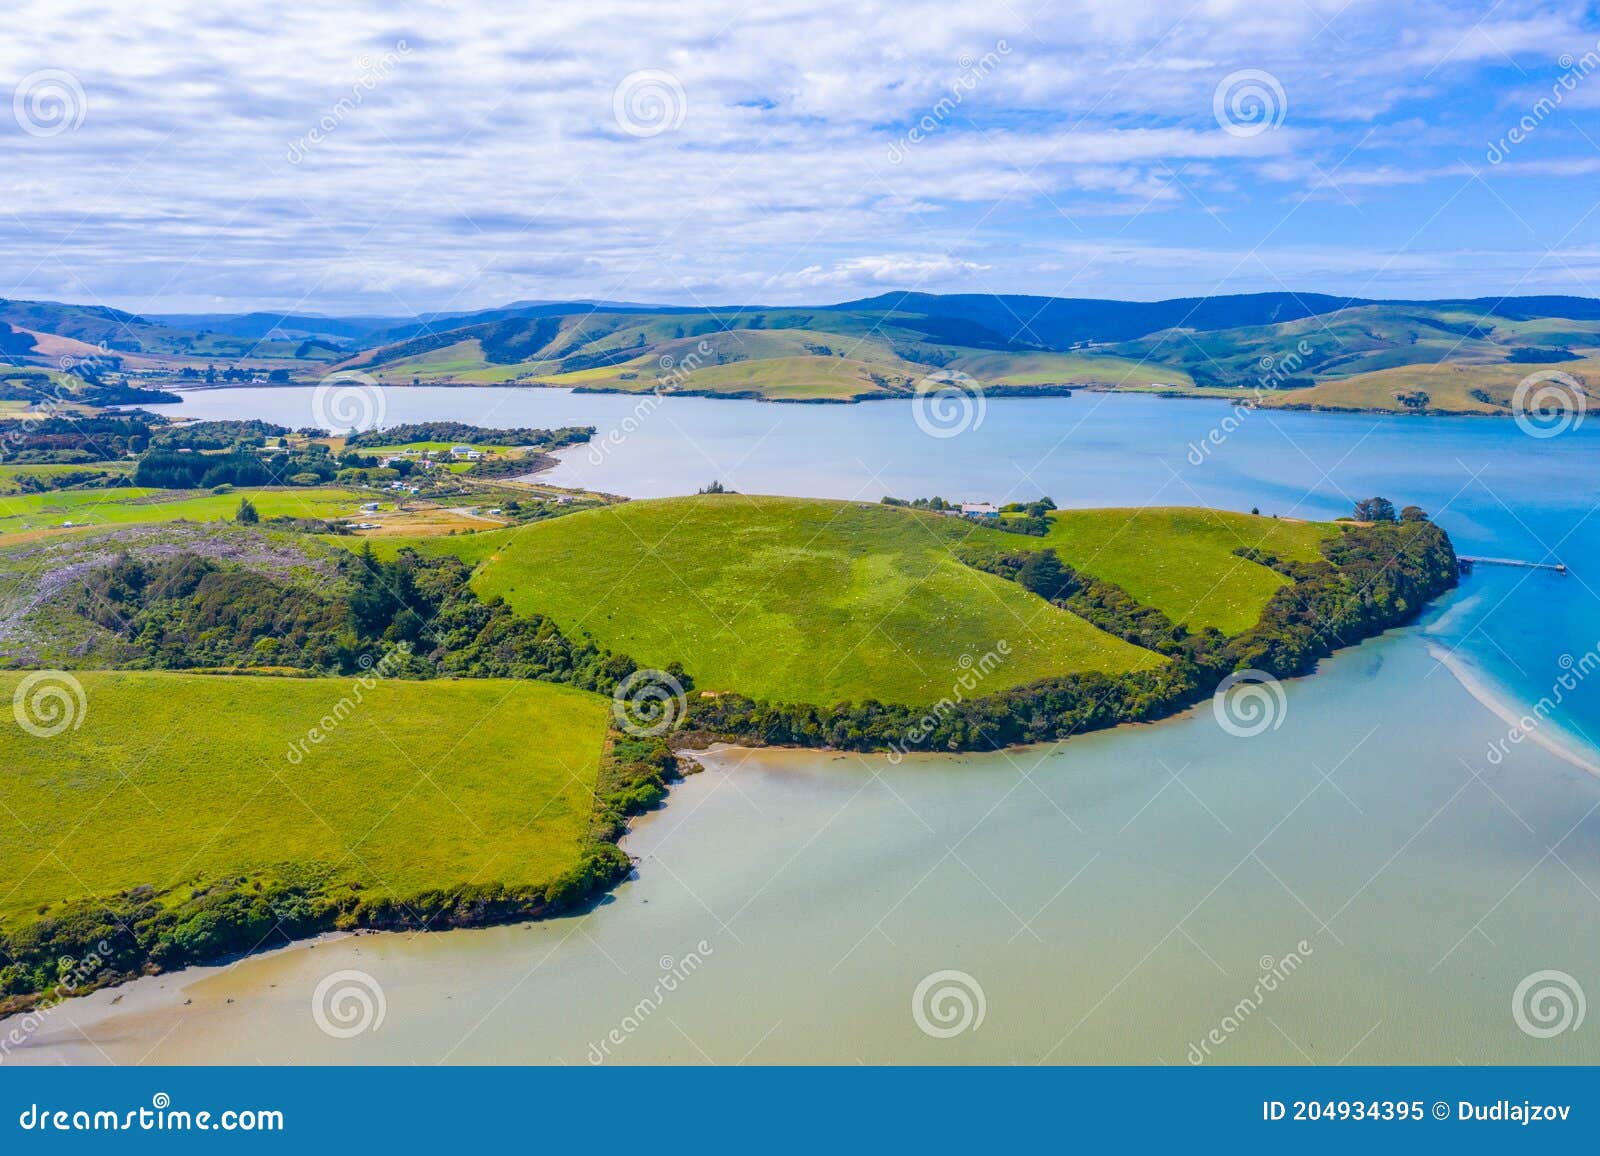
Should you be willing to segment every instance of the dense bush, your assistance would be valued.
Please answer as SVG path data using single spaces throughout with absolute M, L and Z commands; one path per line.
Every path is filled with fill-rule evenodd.
M 136 411 L 123 414 L 40 418 L 0 421 L 0 457 L 9 463 L 80 463 L 114 460 L 146 449 L 153 430 L 165 424 L 165 419 Z
M 221 420 L 196 422 L 161 429 L 151 436 L 151 446 L 168 449 L 187 448 L 195 450 L 215 450 L 239 447 L 260 447 L 270 438 L 280 438 L 292 433 L 288 427 L 260 420 Z
M 452 421 L 433 421 L 405 424 L 353 434 L 346 441 L 346 448 L 351 449 L 433 442 L 466 445 L 497 445 L 542 448 L 554 448 L 588 441 L 594 432 L 594 427 L 563 427 L 556 429 L 542 429 L 519 427 L 498 429 L 481 427 Z

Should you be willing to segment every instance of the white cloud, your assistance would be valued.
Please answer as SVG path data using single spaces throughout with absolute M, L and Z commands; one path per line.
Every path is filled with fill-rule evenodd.
M 989 270 L 990 266 L 945 255 L 931 254 L 884 254 L 853 257 L 836 263 L 828 268 L 818 265 L 809 266 L 792 274 L 781 274 L 773 283 L 791 288 L 896 287 L 914 284 L 939 285 L 967 279 L 972 275 Z
M 4 130 L 6 214 L 0 214 L 0 294 L 90 297 L 147 312 L 201 302 L 394 312 L 489 305 L 509 298 L 578 296 L 691 301 L 697 295 L 785 294 L 797 301 L 861 287 L 989 284 L 994 289 L 1052 291 L 1038 255 L 1060 239 L 1161 252 L 1174 235 L 1209 236 L 1219 259 L 1247 237 L 1320 243 L 1319 218 L 1294 206 L 1347 187 L 1363 207 L 1382 197 L 1445 200 L 1508 114 L 1481 95 L 1487 69 L 1526 70 L 1526 90 L 1555 78 L 1557 56 L 1594 44 L 1578 13 L 1556 14 L 1528 0 L 1504 0 L 1488 17 L 1468 2 L 1178 0 L 972 5 L 954 0 L 775 0 L 756 7 L 720 0 L 675 7 L 639 0 L 527 6 L 354 3 L 285 15 L 237 0 L 153 0 L 114 13 L 82 0 L 22 0 L 0 18 L 0 80 L 7 91 L 40 69 L 68 69 L 88 101 L 82 127 L 47 137 Z M 1281 84 L 1288 106 L 1281 128 L 1246 138 L 1221 131 L 1211 109 L 1217 81 L 1240 68 L 1267 71 Z M 1518 160 L 1581 188 L 1599 131 L 1577 98 Z M 682 88 L 681 124 L 655 135 L 633 134 L 613 118 L 613 95 L 624 76 L 664 69 Z

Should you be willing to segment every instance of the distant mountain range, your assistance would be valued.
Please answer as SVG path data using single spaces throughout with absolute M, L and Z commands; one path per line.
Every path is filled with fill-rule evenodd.
M 383 383 L 506 383 L 634 392 L 667 385 L 678 392 L 799 401 L 851 400 L 908 394 L 929 374 L 965 374 L 991 393 L 1062 392 L 1074 387 L 1182 391 L 1270 389 L 1273 404 L 1345 405 L 1344 396 L 1361 398 L 1361 408 L 1500 410 L 1500 395 L 1536 365 L 1565 365 L 1579 378 L 1600 350 L 1600 299 L 1560 296 L 1393 301 L 1281 292 L 1142 302 L 1026 296 L 895 292 L 821 307 L 681 307 L 605 301 L 520 301 L 492 309 L 401 317 L 335 317 L 298 313 L 138 315 L 97 306 L 0 300 L 0 357 L 14 365 L 60 366 L 95 358 L 113 371 L 139 377 L 256 376 L 310 382 L 335 367 L 368 373 Z

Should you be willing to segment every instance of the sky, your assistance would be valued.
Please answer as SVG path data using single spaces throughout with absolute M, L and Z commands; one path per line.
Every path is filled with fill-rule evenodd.
M 515 3 L 336 2 L 291 12 L 253 2 L 9 0 L 0 27 L 0 199 L 0 296 L 105 304 L 142 313 L 269 310 L 393 316 L 536 299 L 595 299 L 688 305 L 826 303 L 897 290 L 1151 299 L 1287 289 L 1379 298 L 1558 293 L 1600 296 L 1600 11 L 1580 3 L 1294 0 L 1232 2 L 971 0 Z

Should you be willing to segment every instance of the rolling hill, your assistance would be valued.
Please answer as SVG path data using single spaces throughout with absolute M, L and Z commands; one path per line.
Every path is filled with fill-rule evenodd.
M 701 690 L 736 692 L 780 702 L 831 703 L 848 700 L 918 703 L 938 700 L 971 663 L 1004 642 L 1010 652 L 991 677 L 993 691 L 1076 670 L 1119 673 L 1161 665 L 1163 658 L 1111 636 L 1011 583 L 961 563 L 953 549 L 971 537 L 1018 538 L 956 519 L 878 505 L 806 499 L 720 495 L 635 502 L 572 515 L 527 528 L 433 541 L 434 550 L 465 548 L 479 565 L 472 584 L 482 597 L 502 596 L 518 613 L 546 613 L 569 635 L 590 634 L 601 644 L 658 667 L 681 661 Z
M 628 392 L 651 390 L 784 401 L 850 401 L 911 396 L 929 375 L 965 373 L 968 387 L 1001 393 L 1062 392 L 1076 388 L 1178 392 L 1243 390 L 1267 405 L 1490 414 L 1506 410 L 1495 391 L 1539 368 L 1600 356 L 1600 300 L 1557 296 L 1431 301 L 1378 301 L 1314 294 L 1268 293 L 1136 302 L 995 295 L 891 294 L 821 307 L 661 307 L 612 302 L 523 302 L 477 312 L 424 314 L 414 318 L 338 318 L 272 313 L 146 316 L 95 306 L 0 300 L 0 358 L 14 365 L 44 367 L 85 360 L 137 383 L 191 380 L 216 368 L 232 371 L 231 383 L 266 379 L 314 383 L 332 367 L 368 373 L 383 384 L 510 384 Z

